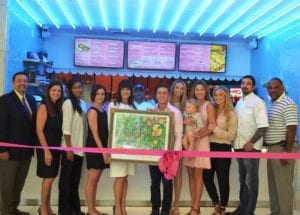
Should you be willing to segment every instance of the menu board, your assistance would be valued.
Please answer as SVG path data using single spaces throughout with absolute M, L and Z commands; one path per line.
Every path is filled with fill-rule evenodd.
M 79 38 L 75 38 L 75 65 L 78 66 L 99 67 L 116 68 L 123 68 L 124 56 L 124 41 L 120 40 L 109 40 L 101 39 Z
M 142 69 L 165 70 L 175 70 L 175 61 L 176 43 L 160 42 L 155 42 L 133 41 L 128 41 L 128 56 L 127 67 L 130 69 Z
M 188 71 L 211 72 L 225 72 L 226 60 L 226 46 L 222 45 L 213 45 L 193 44 L 180 44 L 179 65 L 179 71 Z

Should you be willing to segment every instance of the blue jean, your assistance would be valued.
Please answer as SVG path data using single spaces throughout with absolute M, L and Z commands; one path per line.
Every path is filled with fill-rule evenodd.
M 240 213 L 244 215 L 250 215 L 254 214 L 254 213 L 256 206 L 258 194 L 258 189 L 259 181 L 258 177 L 259 163 L 259 159 L 237 159 L 239 168 L 240 193 L 239 195 L 240 199 L 240 203 L 239 208 Z

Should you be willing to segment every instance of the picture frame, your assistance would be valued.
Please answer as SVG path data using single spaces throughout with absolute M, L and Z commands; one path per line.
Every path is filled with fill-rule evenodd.
M 173 140 L 174 129 L 173 124 L 174 116 L 173 112 L 144 111 L 112 108 L 110 114 L 110 128 L 108 144 L 110 148 L 117 149 L 131 149 L 154 150 L 172 150 L 174 145 Z M 111 159 L 115 160 L 131 162 L 140 162 L 148 164 L 156 164 L 161 156 L 153 155 L 141 155 L 119 154 L 111 154 Z

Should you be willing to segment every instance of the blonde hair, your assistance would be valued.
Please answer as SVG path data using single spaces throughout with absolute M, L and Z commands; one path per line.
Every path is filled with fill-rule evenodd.
M 179 106 L 181 112 L 183 112 L 184 111 L 187 99 L 187 87 L 184 81 L 180 79 L 176 80 L 172 83 L 172 84 L 170 92 L 169 101 L 172 105 L 174 103 L 173 100 L 174 95 L 174 91 L 176 84 L 180 83 L 182 84 L 184 89 L 183 90 L 183 94 L 180 99 Z
M 225 97 L 224 113 L 228 119 L 230 116 L 231 111 L 233 111 L 234 110 L 233 103 L 230 97 L 230 93 L 227 87 L 226 87 L 222 85 L 215 87 L 213 91 L 213 94 L 214 96 L 217 90 L 221 90 L 223 93 L 223 94 Z M 214 104 L 216 108 L 217 109 L 218 109 L 218 105 L 214 102 Z
M 196 106 L 198 110 L 200 106 L 200 104 L 198 100 L 194 98 L 191 98 L 187 100 L 186 103 L 187 104 L 191 104 Z

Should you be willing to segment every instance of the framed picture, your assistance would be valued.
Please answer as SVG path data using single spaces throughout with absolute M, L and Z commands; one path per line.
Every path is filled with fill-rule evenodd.
M 154 150 L 169 150 L 173 149 L 173 112 L 167 112 L 145 111 L 117 109 L 113 108 L 111 111 L 110 121 L 109 144 L 110 147 L 116 149 L 131 149 Z M 139 155 L 117 154 L 112 154 L 111 156 L 112 160 L 118 160 L 134 162 L 144 162 L 150 164 L 157 163 L 160 157 L 159 156 Z

